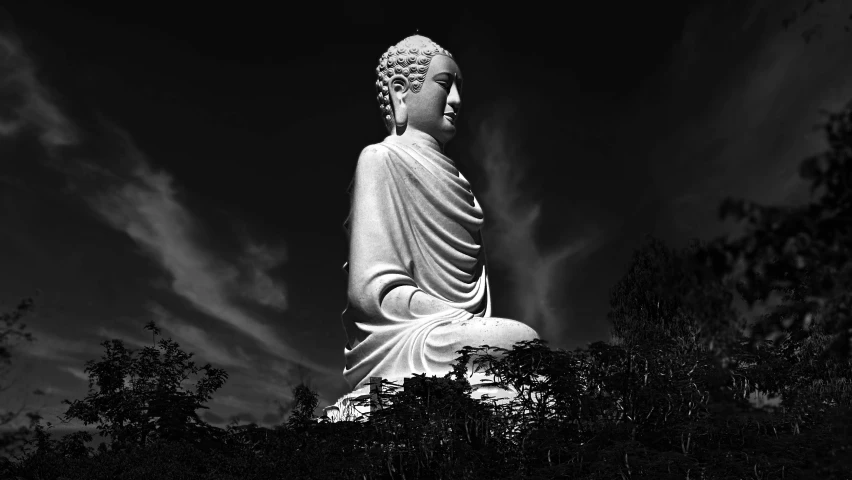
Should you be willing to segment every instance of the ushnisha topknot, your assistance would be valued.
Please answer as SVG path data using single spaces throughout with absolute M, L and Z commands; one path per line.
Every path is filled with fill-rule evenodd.
M 418 93 L 423 84 L 424 78 L 432 58 L 436 55 L 445 55 L 453 59 L 451 54 L 429 38 L 419 35 L 414 35 L 406 38 L 396 45 L 389 48 L 381 57 L 376 69 L 377 79 L 375 83 L 378 94 L 377 98 L 385 123 L 389 130 L 392 128 L 393 122 L 392 109 L 389 96 L 390 82 L 393 77 L 400 75 L 408 81 L 409 87 L 414 93 Z

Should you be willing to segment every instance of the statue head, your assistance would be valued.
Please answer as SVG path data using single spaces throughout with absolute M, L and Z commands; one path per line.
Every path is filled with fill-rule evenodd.
M 378 78 L 376 82 L 377 98 L 388 132 L 400 135 L 409 128 L 429 134 L 442 145 L 452 139 L 456 130 L 455 125 L 461 105 L 462 75 L 452 55 L 427 37 L 414 35 L 389 48 L 382 56 L 376 70 Z

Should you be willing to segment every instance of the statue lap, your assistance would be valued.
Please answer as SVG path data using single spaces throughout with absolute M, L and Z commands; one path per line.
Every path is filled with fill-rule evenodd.
M 474 318 L 467 320 L 463 320 L 435 328 L 429 335 L 429 343 L 445 345 L 448 352 L 456 352 L 467 346 L 477 348 L 484 345 L 511 350 L 516 343 L 540 338 L 535 330 L 521 322 L 505 318 L 496 317 Z M 473 358 L 468 368 L 468 373 L 471 374 Z M 479 380 L 482 375 L 474 375 L 474 379 Z M 502 356 L 495 352 L 491 353 L 497 357 Z M 472 385 L 479 382 L 471 381 Z

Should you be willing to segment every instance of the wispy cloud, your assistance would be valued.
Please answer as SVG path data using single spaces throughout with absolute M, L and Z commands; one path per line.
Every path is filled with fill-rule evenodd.
M 36 66 L 30 57 L 26 55 L 20 41 L 10 36 L 0 34 L 0 88 L 11 95 L 4 97 L 4 107 L 0 112 L 0 136 L 10 136 L 29 128 L 35 129 L 43 147 L 51 152 L 57 147 L 72 145 L 78 141 L 78 132 L 57 105 L 50 91 L 38 80 Z
M 242 309 L 235 301 L 235 296 L 249 297 L 263 304 L 283 308 L 286 304 L 283 295 L 276 295 L 273 291 L 281 285 L 267 276 L 266 271 L 281 261 L 281 253 L 254 245 L 242 258 L 242 263 L 250 266 L 248 276 L 241 274 L 239 264 L 230 263 L 206 251 L 196 240 L 200 232 L 199 222 L 181 203 L 172 178 L 167 172 L 154 170 L 126 133 L 117 130 L 115 134 L 121 138 L 127 157 L 135 165 L 131 172 L 132 181 L 117 185 L 108 192 L 92 198 L 91 205 L 111 225 L 129 236 L 172 277 L 171 288 L 178 295 L 189 301 L 194 307 L 212 317 L 225 323 L 264 346 L 268 352 L 286 360 L 297 360 L 301 353 L 281 339 L 271 327 Z M 327 367 L 310 363 L 309 368 L 326 371 Z M 240 280 L 247 277 L 249 282 Z
M 212 402 L 225 406 L 244 411 L 255 410 L 259 407 L 255 402 L 250 402 L 232 395 L 226 395 L 224 396 L 218 396 L 212 400 Z
M 68 373 L 77 378 L 83 381 L 88 382 L 90 377 L 86 374 L 84 370 L 79 368 L 65 365 L 67 366 L 60 366 L 58 370 Z
M 552 251 L 542 251 L 536 241 L 541 209 L 541 201 L 520 188 L 524 173 L 524 156 L 517 148 L 508 123 L 512 115 L 511 106 L 497 105 L 490 117 L 480 126 L 476 140 L 478 161 L 482 164 L 488 185 L 485 191 L 476 193 L 487 207 L 485 246 L 489 262 L 502 264 L 512 275 L 513 296 L 520 313 L 520 320 L 535 328 L 545 340 L 559 340 L 568 322 L 565 310 L 565 300 L 560 294 L 570 273 L 569 263 L 585 257 L 599 245 L 600 231 L 593 226 L 586 225 L 578 226 L 587 232 Z
M 229 424 L 236 419 L 236 423 L 256 424 L 257 420 L 254 414 L 247 412 L 242 412 L 229 416 Z
M 824 148 L 822 133 L 813 131 L 813 126 L 821 122 L 819 109 L 838 109 L 852 96 L 852 65 L 846 60 L 851 52 L 849 38 L 841 29 L 848 15 L 839 1 L 814 3 L 808 17 L 787 30 L 782 27 L 783 18 L 802 8 L 802 2 L 769 2 L 752 0 L 739 6 L 739 15 L 733 15 L 721 4 L 694 11 L 685 26 L 683 42 L 674 54 L 673 70 L 681 73 L 678 91 L 669 103 L 676 106 L 670 117 L 679 119 L 657 141 L 655 178 L 662 178 L 657 187 L 671 191 L 670 215 L 683 234 L 704 237 L 717 233 L 716 209 L 723 196 L 733 196 L 771 204 L 800 202 L 806 198 L 806 189 L 798 174 L 798 165 L 806 157 Z M 801 36 L 812 24 L 812 20 L 824 24 L 827 32 L 838 32 L 807 43 Z M 688 177 L 673 182 L 671 172 L 679 172 L 683 165 L 694 165 Z M 720 51 L 738 52 L 734 55 L 717 56 Z M 733 234 L 739 229 L 731 225 L 727 230 Z M 703 57 L 701 64 L 694 60 Z
M 57 396 L 61 395 L 66 396 L 73 394 L 67 390 L 51 385 L 46 385 L 36 389 L 34 392 L 37 395 L 53 396 Z
M 104 327 L 99 327 L 97 330 L 97 335 L 104 338 L 106 340 L 112 340 L 114 339 L 122 341 L 125 345 L 129 345 L 130 347 L 141 348 L 152 346 L 152 342 L 141 339 Z
M 275 247 L 268 247 L 249 242 L 241 261 L 248 274 L 248 281 L 244 282 L 241 290 L 244 297 L 270 307 L 282 311 L 287 308 L 287 298 L 284 285 L 280 282 L 275 281 L 268 272 L 284 263 L 287 258 L 287 251 L 283 246 Z
M 216 341 L 202 329 L 182 321 L 170 314 L 161 305 L 152 305 L 150 309 L 155 318 L 156 323 L 176 341 L 181 344 L 182 349 L 193 352 L 197 358 L 205 360 L 218 368 L 229 367 L 249 368 L 251 359 L 240 349 L 234 354 L 220 342 Z
M 36 67 L 19 42 L 10 35 L 0 33 L 0 87 L 11 101 L 6 108 L 0 107 L 0 135 L 9 136 L 36 133 L 41 144 L 49 154 L 49 166 L 65 173 L 70 183 L 90 179 L 78 193 L 109 225 L 126 234 L 170 276 L 170 290 L 201 312 L 255 341 L 274 357 L 286 361 L 299 361 L 304 355 L 281 338 L 277 330 L 252 309 L 253 305 L 271 308 L 280 312 L 287 309 L 286 286 L 271 273 L 286 260 L 286 251 L 279 241 L 270 243 L 246 238 L 243 252 L 223 254 L 212 251 L 201 241 L 205 229 L 199 218 L 186 207 L 173 177 L 167 171 L 155 169 L 127 133 L 118 128 L 105 127 L 94 136 L 102 142 L 118 144 L 117 153 L 109 158 L 95 158 L 88 161 L 70 160 L 59 147 L 81 143 L 80 129 L 63 111 L 52 94 L 39 80 Z M 210 355 L 232 365 L 244 365 L 245 359 L 226 355 L 187 324 L 173 323 L 174 332 L 194 341 Z M 67 361 L 73 358 L 52 346 L 34 349 L 36 356 Z M 305 360 L 307 368 L 327 374 L 339 374 L 338 370 Z
M 34 338 L 33 342 L 26 344 L 26 348 L 22 349 L 21 354 L 42 359 L 50 360 L 67 363 L 72 362 L 82 362 L 101 352 L 101 347 L 88 341 L 74 340 L 64 337 L 57 336 L 45 330 L 30 327 Z

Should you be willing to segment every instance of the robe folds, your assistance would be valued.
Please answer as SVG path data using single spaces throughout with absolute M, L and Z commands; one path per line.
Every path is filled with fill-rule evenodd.
M 381 143 L 365 148 L 358 159 L 352 193 L 347 306 L 342 316 L 348 342 L 344 351 L 346 362 L 344 377 L 351 387 L 358 388 L 366 384 L 372 376 L 398 380 L 416 373 L 441 376 L 450 371 L 449 365 L 457 358 L 455 338 L 439 327 L 491 315 L 491 302 L 482 238 L 483 212 L 467 181 L 446 155 L 415 141 L 390 135 Z

